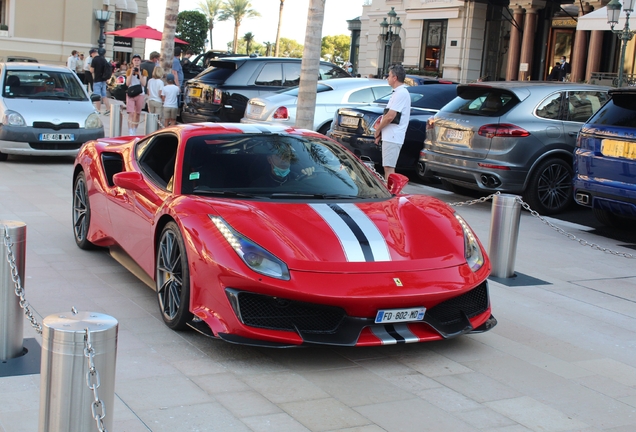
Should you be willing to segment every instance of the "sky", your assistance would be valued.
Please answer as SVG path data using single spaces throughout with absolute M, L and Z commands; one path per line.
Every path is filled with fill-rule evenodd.
M 253 32 L 256 42 L 275 42 L 280 4 L 280 0 L 251 0 L 252 8 L 260 13 L 262 17 L 244 19 L 239 29 L 239 38 L 248 32 Z M 350 35 L 346 21 L 361 16 L 363 0 L 326 0 L 325 13 L 322 36 L 339 35 L 343 34 Z M 284 4 L 282 22 L 281 37 L 293 39 L 304 45 L 309 0 L 286 0 Z M 213 33 L 214 49 L 227 49 L 227 42 L 231 42 L 233 38 L 234 23 L 231 19 L 224 22 L 215 21 Z M 146 24 L 162 31 L 165 12 L 165 0 L 148 0 L 149 16 Z M 180 0 L 180 11 L 189 10 L 198 10 L 199 0 Z M 160 51 L 161 42 L 148 40 L 146 44 L 146 56 L 152 51 Z

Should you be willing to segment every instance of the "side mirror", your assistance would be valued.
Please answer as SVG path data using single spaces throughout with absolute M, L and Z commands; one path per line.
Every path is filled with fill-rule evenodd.
M 93 93 L 93 94 L 90 95 L 90 98 L 91 102 L 96 102 L 101 101 L 101 95 Z
M 145 183 L 141 174 L 137 172 L 121 172 L 113 175 L 113 183 L 117 186 L 129 190 L 138 191 L 142 191 L 148 189 Z
M 389 175 L 387 182 L 387 187 L 391 194 L 395 195 L 400 193 L 404 187 L 408 184 L 409 178 L 401 174 L 394 173 Z

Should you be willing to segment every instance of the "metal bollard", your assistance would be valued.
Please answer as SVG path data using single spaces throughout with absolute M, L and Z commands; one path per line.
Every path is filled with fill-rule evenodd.
M 78 313 L 74 313 L 50 315 L 43 320 L 39 426 L 39 432 L 83 432 L 96 430 L 95 408 L 93 403 L 97 394 L 102 403 L 100 412 L 105 414 L 102 420 L 106 430 L 112 430 L 113 424 L 114 390 L 118 324 L 116 318 L 100 313 L 82 312 Z M 89 376 L 88 359 L 85 354 L 87 327 L 90 333 L 90 340 L 94 353 L 93 361 L 99 378 Z M 89 382 L 97 382 L 98 393 L 89 388 Z
M 515 262 L 520 219 L 520 214 L 521 206 L 517 195 L 501 194 L 494 196 L 492 207 L 490 239 L 489 240 L 489 255 L 492 267 L 491 275 L 495 277 L 504 278 L 509 278 L 514 276 L 514 266 Z
M 13 254 L 20 279 L 23 287 L 25 279 L 24 275 L 26 247 L 26 223 L 15 221 L 0 221 L 0 361 L 5 361 L 23 355 L 23 332 L 24 314 L 19 303 L 20 299 L 15 292 L 15 285 L 12 279 L 11 267 L 8 261 L 8 250 L 4 243 L 5 229 L 11 240 Z
M 145 127 L 144 134 L 147 135 L 151 133 L 156 131 L 158 128 L 158 115 L 153 113 L 147 112 L 145 115 Z
M 121 125 L 122 121 L 121 116 L 121 109 L 122 105 L 113 103 L 111 103 L 110 110 L 110 124 L 109 137 L 117 137 L 121 136 Z

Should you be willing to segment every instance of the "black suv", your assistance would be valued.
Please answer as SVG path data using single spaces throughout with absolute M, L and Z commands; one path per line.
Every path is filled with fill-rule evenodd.
M 184 123 L 205 122 L 209 121 L 218 122 L 239 122 L 243 116 L 248 100 L 254 97 L 299 85 L 301 66 L 301 59 L 293 58 L 251 57 L 233 57 L 209 61 L 210 67 L 186 83 L 184 90 L 184 104 L 180 115 Z M 335 65 L 327 62 L 320 62 L 319 80 L 325 80 L 335 78 L 351 77 L 346 71 Z

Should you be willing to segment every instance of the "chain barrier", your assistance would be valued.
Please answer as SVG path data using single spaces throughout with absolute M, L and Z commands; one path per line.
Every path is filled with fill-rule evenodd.
M 93 401 L 91 404 L 91 411 L 92 415 L 95 420 L 97 428 L 99 432 L 107 432 L 103 420 L 106 415 L 106 409 L 103 401 L 99 398 L 98 389 L 100 386 L 100 377 L 94 363 L 94 358 L 95 352 L 91 342 L 90 336 L 91 334 L 88 328 L 85 329 L 84 344 L 84 356 L 87 358 L 88 370 L 86 377 L 87 386 L 93 393 Z
M 19 303 L 31 325 L 39 335 L 42 335 L 42 325 L 38 322 L 30 308 L 30 304 L 26 299 L 24 289 L 21 284 L 21 280 L 18 272 L 17 265 L 15 261 L 15 257 L 13 253 L 11 240 L 8 233 L 8 226 L 3 225 L 4 234 L 3 238 L 4 244 L 7 250 L 7 256 L 6 258 L 10 266 L 11 278 L 15 288 L 14 290 L 16 295 L 20 299 Z
M 589 242 L 585 239 L 579 238 L 573 234 L 568 232 L 547 220 L 547 219 L 531 208 L 529 204 L 522 200 L 520 196 L 515 199 L 520 204 L 522 208 L 529 212 L 533 216 L 539 219 L 543 223 L 560 234 L 571 240 L 578 242 L 581 246 L 587 246 L 593 249 L 616 256 L 631 259 L 636 258 L 635 254 L 619 252 L 608 248 L 603 247 L 595 243 Z M 447 205 L 459 207 L 472 205 L 485 202 L 494 198 L 494 196 L 499 195 L 501 192 L 497 192 L 488 196 L 477 199 L 460 202 L 455 202 L 447 203 Z
M 99 398 L 97 389 L 100 385 L 100 381 L 99 374 L 95 367 L 94 360 L 95 351 L 91 343 L 89 329 L 86 327 L 84 341 L 84 356 L 87 357 L 88 365 L 88 370 L 86 378 L 88 388 L 93 391 L 94 400 L 91 404 L 91 411 L 99 432 L 107 432 L 103 420 L 106 414 L 106 410 L 103 402 Z M 30 308 L 30 304 L 25 298 L 24 288 L 22 286 L 12 248 L 11 240 L 8 234 L 8 227 L 3 225 L 4 234 L 3 239 L 4 244 L 7 250 L 7 260 L 9 264 L 11 272 L 11 277 L 15 287 L 15 293 L 20 299 L 19 303 L 32 326 L 39 335 L 42 335 L 42 327 L 33 314 Z M 72 307 L 72 313 L 77 314 L 76 308 Z

